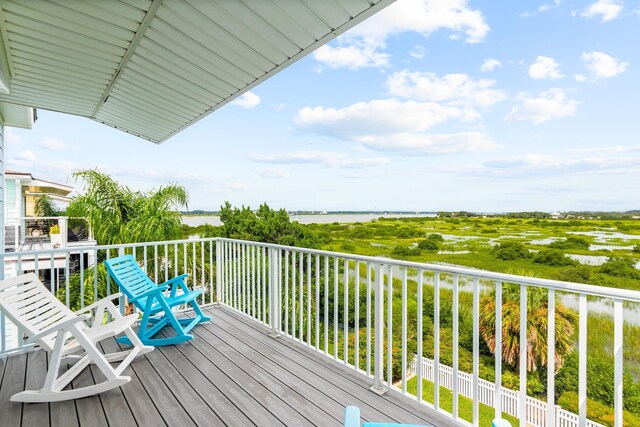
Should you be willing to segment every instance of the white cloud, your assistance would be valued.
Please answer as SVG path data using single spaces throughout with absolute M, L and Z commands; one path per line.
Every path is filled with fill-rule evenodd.
M 562 78 L 563 76 L 560 70 L 560 65 L 553 58 L 544 56 L 537 56 L 536 62 L 530 65 L 528 72 L 531 78 L 536 79 L 549 79 L 554 80 Z
M 13 129 L 10 127 L 5 127 L 4 137 L 4 141 L 5 145 L 16 145 L 23 144 L 23 140 L 17 135 L 15 134 Z
M 410 56 L 416 59 L 420 59 L 424 58 L 425 54 L 425 50 L 423 46 L 418 45 L 413 48 L 409 53 Z
M 597 173 L 602 174 L 637 174 L 640 170 L 640 157 L 577 157 L 573 152 L 567 152 L 551 155 L 539 155 L 535 154 L 498 159 L 482 163 L 481 165 L 463 166 L 456 167 L 455 172 L 469 175 L 499 178 L 515 178 L 541 176 L 554 176 Z M 452 168 L 442 168 L 443 171 L 453 172 Z
M 55 138 L 50 137 L 45 137 L 41 139 L 38 145 L 43 148 L 50 151 L 62 151 L 67 150 L 72 148 L 63 141 Z
M 483 72 L 489 72 L 494 70 L 502 66 L 502 64 L 499 60 L 491 58 L 486 58 L 481 65 L 480 70 Z
M 15 161 L 30 162 L 36 161 L 37 157 L 36 156 L 32 151 L 28 150 L 24 150 L 14 156 Z
M 287 171 L 282 168 L 273 168 L 271 169 L 265 169 L 260 171 L 259 173 L 263 178 L 274 179 L 281 179 L 288 178 L 290 175 Z
M 418 155 L 440 155 L 467 152 L 476 152 L 493 150 L 499 147 L 491 138 L 484 134 L 479 132 L 462 132 L 453 134 L 411 134 L 405 133 L 386 136 L 382 136 L 372 135 L 359 138 L 359 140 L 365 147 L 375 150 Z
M 583 74 L 575 74 L 574 77 L 575 81 L 579 83 L 585 82 L 587 79 L 587 77 Z
M 449 74 L 439 77 L 435 73 L 423 72 L 412 72 L 405 70 L 395 73 L 389 77 L 386 83 L 391 95 L 425 101 L 443 102 L 449 106 L 480 107 L 487 107 L 503 100 L 507 97 L 502 91 L 494 89 L 495 81 L 486 79 L 474 80 L 466 74 Z
M 254 162 L 276 164 L 322 164 L 334 168 L 347 168 L 352 169 L 380 166 L 389 163 L 389 159 L 381 157 L 373 158 L 349 158 L 347 153 L 318 151 L 299 151 L 280 154 L 265 154 L 251 153 L 247 156 Z
M 386 40 L 389 36 L 406 32 L 416 32 L 425 36 L 442 29 L 446 29 L 465 36 L 466 43 L 475 43 L 483 41 L 490 29 L 481 12 L 470 8 L 466 0 L 399 0 L 355 27 L 337 39 L 336 45 L 325 45 L 314 52 L 314 59 L 332 68 L 343 67 L 354 69 L 366 67 L 385 67 L 389 65 L 389 55 L 383 51 L 386 47 Z
M 616 153 L 640 152 L 640 145 L 630 146 L 624 146 L 616 145 L 618 146 L 613 146 L 595 147 L 579 149 L 573 150 L 569 153 L 584 153 L 593 154 Z
M 239 106 L 248 109 L 253 108 L 260 104 L 261 100 L 259 96 L 250 91 L 248 91 L 230 103 L 233 105 Z
M 388 65 L 390 55 L 385 53 L 377 51 L 386 47 L 385 43 L 372 38 L 360 38 L 342 37 L 337 40 L 338 46 L 334 47 L 330 45 L 323 45 L 314 52 L 314 59 L 331 68 L 336 68 L 345 67 L 351 69 L 356 69 L 370 67 L 384 67 Z
M 476 111 L 461 108 L 444 106 L 434 102 L 401 101 L 393 99 L 375 100 L 367 102 L 360 102 L 340 109 L 319 107 L 306 107 L 300 110 L 294 119 L 295 125 L 302 129 L 339 138 L 354 138 L 362 135 L 381 134 L 390 134 L 406 132 L 418 132 L 426 130 L 436 125 L 454 119 L 473 120 L 478 118 Z
M 562 4 L 563 0 L 554 0 L 553 3 L 547 3 L 542 5 L 538 8 L 538 12 L 545 12 L 552 9 L 559 7 Z
M 481 12 L 470 8 L 467 0 L 399 0 L 354 28 L 351 32 L 357 35 L 374 36 L 379 39 L 383 40 L 390 35 L 411 31 L 419 33 L 425 36 L 441 29 L 447 29 L 457 33 L 464 33 L 466 42 L 473 43 L 483 41 L 490 29 Z
M 534 12 L 525 12 L 520 15 L 520 16 L 525 17 L 533 17 L 537 15 L 539 13 L 543 13 L 553 9 L 557 8 L 562 4 L 564 0 L 553 0 L 553 2 L 551 3 L 546 3 L 542 5 Z
M 557 88 L 553 88 L 539 93 L 536 95 L 525 93 L 519 94 L 520 103 L 512 108 L 511 112 L 504 118 L 508 121 L 528 121 L 536 124 L 540 124 L 547 121 L 577 114 L 578 101 L 568 98 L 563 89 Z
M 587 18 L 592 18 L 601 17 L 601 22 L 605 22 L 613 20 L 617 18 L 620 14 L 623 8 L 621 1 L 615 0 L 599 0 L 592 4 L 586 9 L 582 12 L 580 16 Z
M 585 63 L 588 70 L 597 78 L 609 78 L 625 72 L 628 66 L 628 63 L 622 62 L 602 52 L 594 51 L 595 52 L 583 53 L 581 56 L 581 60 Z

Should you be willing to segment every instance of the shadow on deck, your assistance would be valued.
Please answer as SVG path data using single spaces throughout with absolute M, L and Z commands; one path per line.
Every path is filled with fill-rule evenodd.
M 368 390 L 372 380 L 288 338 L 270 338 L 267 328 L 226 308 L 211 307 L 206 310 L 212 315 L 213 321 L 193 329 L 195 338 L 190 342 L 176 346 L 161 347 L 133 362 L 124 374 L 132 377 L 132 381 L 124 386 L 100 395 L 73 401 L 45 404 L 21 404 L 8 401 L 10 396 L 27 388 L 37 388 L 43 385 L 47 361 L 46 352 L 36 351 L 0 359 L 0 426 L 150 426 L 166 425 L 173 426 L 253 426 L 341 426 L 345 405 L 359 405 L 364 420 L 411 423 L 446 427 L 459 425 L 403 395 L 389 392 L 380 397 Z M 100 381 L 101 373 L 92 367 L 83 372 L 70 386 L 78 387 Z M 102 343 L 106 351 L 115 351 L 118 345 L 113 339 Z

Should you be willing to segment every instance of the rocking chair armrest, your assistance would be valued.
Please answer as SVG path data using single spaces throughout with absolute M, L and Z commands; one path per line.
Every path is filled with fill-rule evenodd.
M 26 341 L 26 343 L 32 343 L 43 337 L 47 336 L 56 332 L 62 329 L 65 329 L 74 324 L 82 322 L 91 318 L 91 315 L 85 314 L 72 318 L 66 320 L 56 324 L 36 334 L 29 337 Z
M 180 275 L 173 278 L 161 284 L 160 286 L 167 286 L 174 283 L 178 282 L 179 285 L 184 288 L 186 285 L 183 280 L 190 276 L 188 275 L 190 274 L 186 273 L 181 275 Z
M 139 300 L 159 293 L 160 294 L 168 289 L 168 286 L 164 285 L 158 285 L 158 287 L 147 291 L 140 294 L 133 298 L 129 299 L 129 303 L 134 303 Z
M 123 294 L 119 292 L 114 294 L 113 294 L 106 297 L 94 303 L 79 310 L 74 313 L 76 314 L 80 314 L 91 311 L 108 301 L 114 300 L 121 297 Z

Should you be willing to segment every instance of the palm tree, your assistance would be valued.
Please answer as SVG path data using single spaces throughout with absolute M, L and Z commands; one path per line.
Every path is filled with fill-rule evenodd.
M 548 290 L 541 288 L 527 288 L 527 368 L 528 372 L 535 371 L 540 367 L 546 366 L 548 342 L 547 338 L 548 318 Z M 509 365 L 516 367 L 520 356 L 520 286 L 512 283 L 504 283 L 502 289 L 502 360 Z M 555 360 L 556 370 L 560 369 L 564 363 L 565 358 L 573 351 L 574 345 L 573 336 L 578 319 L 577 313 L 561 304 L 555 303 Z M 489 294 L 481 299 L 480 330 L 485 341 L 492 353 L 496 355 L 495 340 L 495 330 L 496 312 L 495 289 Z
M 73 174 L 74 178 L 82 180 L 84 184 L 83 193 L 75 197 L 67 210 L 69 215 L 86 218 L 98 243 L 100 245 L 168 240 L 180 237 L 181 223 L 178 208 L 187 205 L 188 195 L 185 187 L 175 184 L 169 184 L 147 192 L 135 191 L 120 184 L 108 175 L 94 169 L 77 171 Z

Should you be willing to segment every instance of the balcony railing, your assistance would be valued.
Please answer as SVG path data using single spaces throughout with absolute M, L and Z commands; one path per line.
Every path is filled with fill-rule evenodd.
M 70 307 L 83 306 L 98 298 L 101 289 L 108 294 L 115 291 L 109 278 L 100 274 L 100 260 L 126 253 L 134 254 L 145 271 L 158 283 L 177 274 L 190 273 L 190 285 L 204 288 L 202 304 L 220 303 L 270 328 L 272 334 L 301 342 L 312 350 L 333 359 L 370 378 L 373 392 L 402 393 L 464 424 L 460 409 L 462 395 L 472 399 L 470 425 L 480 425 L 479 410 L 481 404 L 492 405 L 498 418 L 506 411 L 520 419 L 520 426 L 598 426 L 587 419 L 587 357 L 588 317 L 590 310 L 609 306 L 613 318 L 614 408 L 615 427 L 623 425 L 623 333 L 628 317 L 640 304 L 640 292 L 503 274 L 465 268 L 426 264 L 219 238 L 107 246 L 55 249 L 43 251 L 0 254 L 6 266 L 9 261 L 17 266 L 15 273 L 34 270 L 45 279 L 53 292 Z M 556 406 L 554 374 L 546 377 L 546 402 L 527 397 L 527 300 L 535 288 L 544 294 L 547 306 L 547 338 L 555 343 L 556 305 L 561 303 L 577 311 L 578 392 L 579 410 L 575 415 Z M 480 377 L 481 301 L 491 297 L 495 302 L 495 331 L 502 331 L 503 290 L 516 287 L 519 300 L 519 390 L 510 390 L 502 385 L 503 359 L 496 357 L 492 382 Z M 460 369 L 460 315 L 468 312 L 472 321 L 472 360 L 470 373 Z M 0 315 L 1 352 L 20 349 L 19 331 L 12 330 L 8 320 Z M 446 309 L 451 315 L 451 345 L 445 349 L 441 333 L 445 325 L 440 323 Z M 451 389 L 451 412 L 444 411 L 440 386 Z M 555 373 L 555 346 L 548 346 L 546 369 Z M 440 362 L 444 350 L 451 351 L 451 367 Z M 434 385 L 427 401 L 423 378 Z M 433 347 L 426 348 L 422 339 L 433 335 Z M 416 360 L 429 360 L 427 368 L 417 369 Z M 496 348 L 502 348 L 502 333 L 496 333 Z
M 75 246 L 88 243 L 94 244 L 90 228 L 87 221 L 83 218 L 77 218 L 61 216 L 55 217 L 11 217 L 5 219 L 5 252 L 24 251 L 28 251 L 59 248 L 64 248 L 68 246 Z M 50 230 L 54 225 L 58 226 L 60 233 L 57 235 L 51 235 Z

